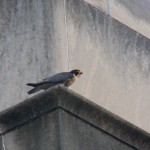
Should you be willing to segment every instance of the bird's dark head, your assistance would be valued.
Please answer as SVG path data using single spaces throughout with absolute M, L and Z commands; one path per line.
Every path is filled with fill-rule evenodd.
M 82 72 L 78 69 L 75 69 L 69 72 L 71 73 L 78 77 L 82 74 L 84 73 Z

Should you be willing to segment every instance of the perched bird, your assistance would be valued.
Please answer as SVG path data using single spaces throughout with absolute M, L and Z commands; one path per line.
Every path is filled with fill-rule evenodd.
M 28 90 L 28 94 L 32 94 L 41 90 L 45 90 L 53 86 L 58 84 L 62 84 L 67 87 L 71 86 L 76 80 L 76 79 L 80 77 L 81 74 L 83 74 L 80 70 L 77 69 L 73 70 L 69 72 L 64 72 L 56 74 L 50 77 L 46 78 L 42 81 L 37 83 L 29 83 L 26 85 L 30 86 L 35 87 L 29 91 Z

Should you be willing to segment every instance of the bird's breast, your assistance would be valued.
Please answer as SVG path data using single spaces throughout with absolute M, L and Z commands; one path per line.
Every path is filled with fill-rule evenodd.
M 64 86 L 68 87 L 72 85 L 77 79 L 77 77 L 75 75 L 73 78 L 69 80 L 64 83 Z

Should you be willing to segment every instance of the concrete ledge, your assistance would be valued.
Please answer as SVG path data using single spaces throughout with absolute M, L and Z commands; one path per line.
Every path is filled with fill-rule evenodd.
M 141 129 L 126 121 L 108 111 L 101 107 L 91 102 L 83 97 L 64 87 L 59 85 L 52 88 L 28 99 L 21 103 L 11 108 L 0 113 L 0 134 L 4 134 L 25 123 L 30 121 L 32 119 L 36 118 L 45 113 L 53 111 L 55 109 L 59 108 L 64 110 L 72 114 L 86 122 L 105 132 L 118 139 L 128 144 L 137 149 L 150 149 L 150 134 L 149 134 Z

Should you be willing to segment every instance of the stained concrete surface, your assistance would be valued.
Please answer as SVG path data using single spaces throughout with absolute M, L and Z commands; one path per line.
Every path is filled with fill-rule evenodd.
M 46 1 L 38 0 L 17 0 L 13 1 L 1 0 L 0 5 L 0 77 L 0 100 L 1 98 L 0 110 L 7 108 L 17 103 L 27 97 L 26 91 L 27 93 L 28 89 L 25 83 L 32 82 L 36 82 L 44 78 L 57 72 L 63 71 L 67 71 L 68 61 L 66 41 L 65 21 L 64 16 L 64 6 L 63 1 L 55 0 L 44 0 Z
M 70 53 L 70 66 L 72 67 L 76 65 L 83 70 L 86 74 L 84 74 L 80 80 L 80 85 L 78 84 L 73 85 L 73 89 L 79 93 L 83 95 L 92 100 L 98 104 L 117 114 L 135 124 L 150 132 L 148 123 L 150 119 L 149 115 L 144 115 L 149 113 L 150 104 L 149 102 L 150 78 L 149 74 L 150 62 L 149 56 L 150 40 L 137 33 L 131 29 L 115 20 L 103 13 L 81 1 L 68 0 L 66 8 L 67 8 L 67 22 L 69 47 Z
M 0 136 L 0 150 L 3 150 L 3 145 L 2 140 L 2 136 Z
M 108 14 L 108 10 L 109 2 L 108 0 L 83 0 L 86 2 L 90 4 L 98 9 L 99 9 Z
M 131 147 L 133 146 L 127 144 L 122 141 L 120 141 L 112 136 L 97 128 L 96 128 L 80 119 L 75 117 L 72 115 L 68 113 L 63 110 L 60 110 L 60 118 L 61 134 L 62 138 L 61 139 L 62 145 L 62 149 L 67 150 L 71 150 L 69 149 L 76 150 L 114 150 L 134 150 L 137 148 Z
M 74 68 L 80 68 L 85 74 L 70 88 L 79 93 L 127 120 L 137 125 L 146 131 L 150 132 L 149 124 L 146 123 L 150 121 L 149 113 L 150 107 L 149 96 L 150 85 L 149 70 L 150 66 L 149 51 L 150 43 L 149 39 L 141 35 L 130 28 L 124 25 L 85 2 L 81 0 L 67 0 L 63 1 L 55 0 L 48 0 L 44 1 L 40 0 L 26 1 L 21 0 L 11 1 L 1 0 L 0 19 L 0 71 L 0 100 L 0 110 L 4 110 L 28 97 L 26 92 L 30 89 L 25 84 L 29 82 L 36 82 L 44 78 L 57 72 L 66 71 L 70 70 Z
M 135 30 L 139 33 L 149 38 L 150 38 L 150 30 L 149 32 L 150 24 L 150 19 L 149 15 L 150 7 L 150 1 L 148 0 L 141 0 L 143 1 L 137 0 L 99 0 L 84 0 L 93 6 L 99 9 L 108 14 L 112 17 L 116 19 L 126 25 Z
M 148 0 L 142 0 L 144 1 L 136 0 L 131 0 L 133 1 L 127 0 L 112 0 L 110 3 L 110 10 L 112 17 L 113 17 L 128 26 L 135 30 L 139 33 L 145 36 L 150 39 L 150 30 L 149 32 L 150 24 L 150 19 L 149 15 L 150 7 L 150 1 Z
M 149 14 L 150 6 L 150 1 L 148 0 L 139 1 L 135 0 L 130 1 L 128 0 L 116 0 L 117 2 L 123 5 L 127 8 L 128 8 L 128 9 L 133 15 L 134 16 L 139 20 L 141 20 L 146 21 L 150 23 L 150 18 Z
M 7 149 L 43 149 L 43 143 L 44 145 L 44 149 L 50 148 L 49 144 L 56 143 L 51 146 L 53 150 L 54 149 L 70 149 L 71 146 L 74 149 L 97 149 L 100 147 L 103 149 L 110 149 L 111 147 L 115 149 L 137 149 L 148 150 L 150 147 L 150 134 L 110 112 L 103 108 L 93 103 L 85 98 L 62 86 L 56 86 L 46 91 L 28 99 L 21 103 L 0 113 L 0 132 L 3 136 L 4 146 Z M 81 143 L 83 144 L 81 147 Z
M 5 149 L 8 150 L 59 150 L 61 149 L 59 132 L 58 116 L 58 112 L 57 111 L 53 111 L 55 112 L 52 112 L 47 115 L 41 117 L 28 123 L 23 126 L 16 129 L 6 134 L 5 133 L 4 139 L 5 137 Z
M 134 150 L 137 148 L 131 148 L 133 147 L 123 142 L 118 140 L 102 131 L 93 127 L 94 126 L 90 125 L 83 121 L 61 110 L 57 110 L 57 111 L 52 112 L 43 116 L 42 117 L 32 121 L 18 128 L 17 129 L 5 134 L 4 139 L 5 137 L 5 145 L 6 150 L 58 150 L 62 149 L 63 150 L 93 150 L 91 149 L 98 150 L 100 149 L 103 150 L 115 149 L 120 150 Z M 60 115 L 59 117 L 57 116 Z
M 131 148 L 133 147 L 123 142 L 116 139 L 112 136 L 107 134 L 101 130 L 97 129 L 83 121 L 61 110 L 58 110 L 51 113 L 45 115 L 22 126 L 6 134 L 5 135 L 5 146 L 6 150 L 40 150 L 58 150 L 62 149 L 67 150 L 90 150 L 92 149 L 97 150 L 101 149 L 102 150 L 114 149 L 121 150 L 134 150 L 137 148 Z M 61 118 L 58 118 L 58 114 L 59 116 Z

